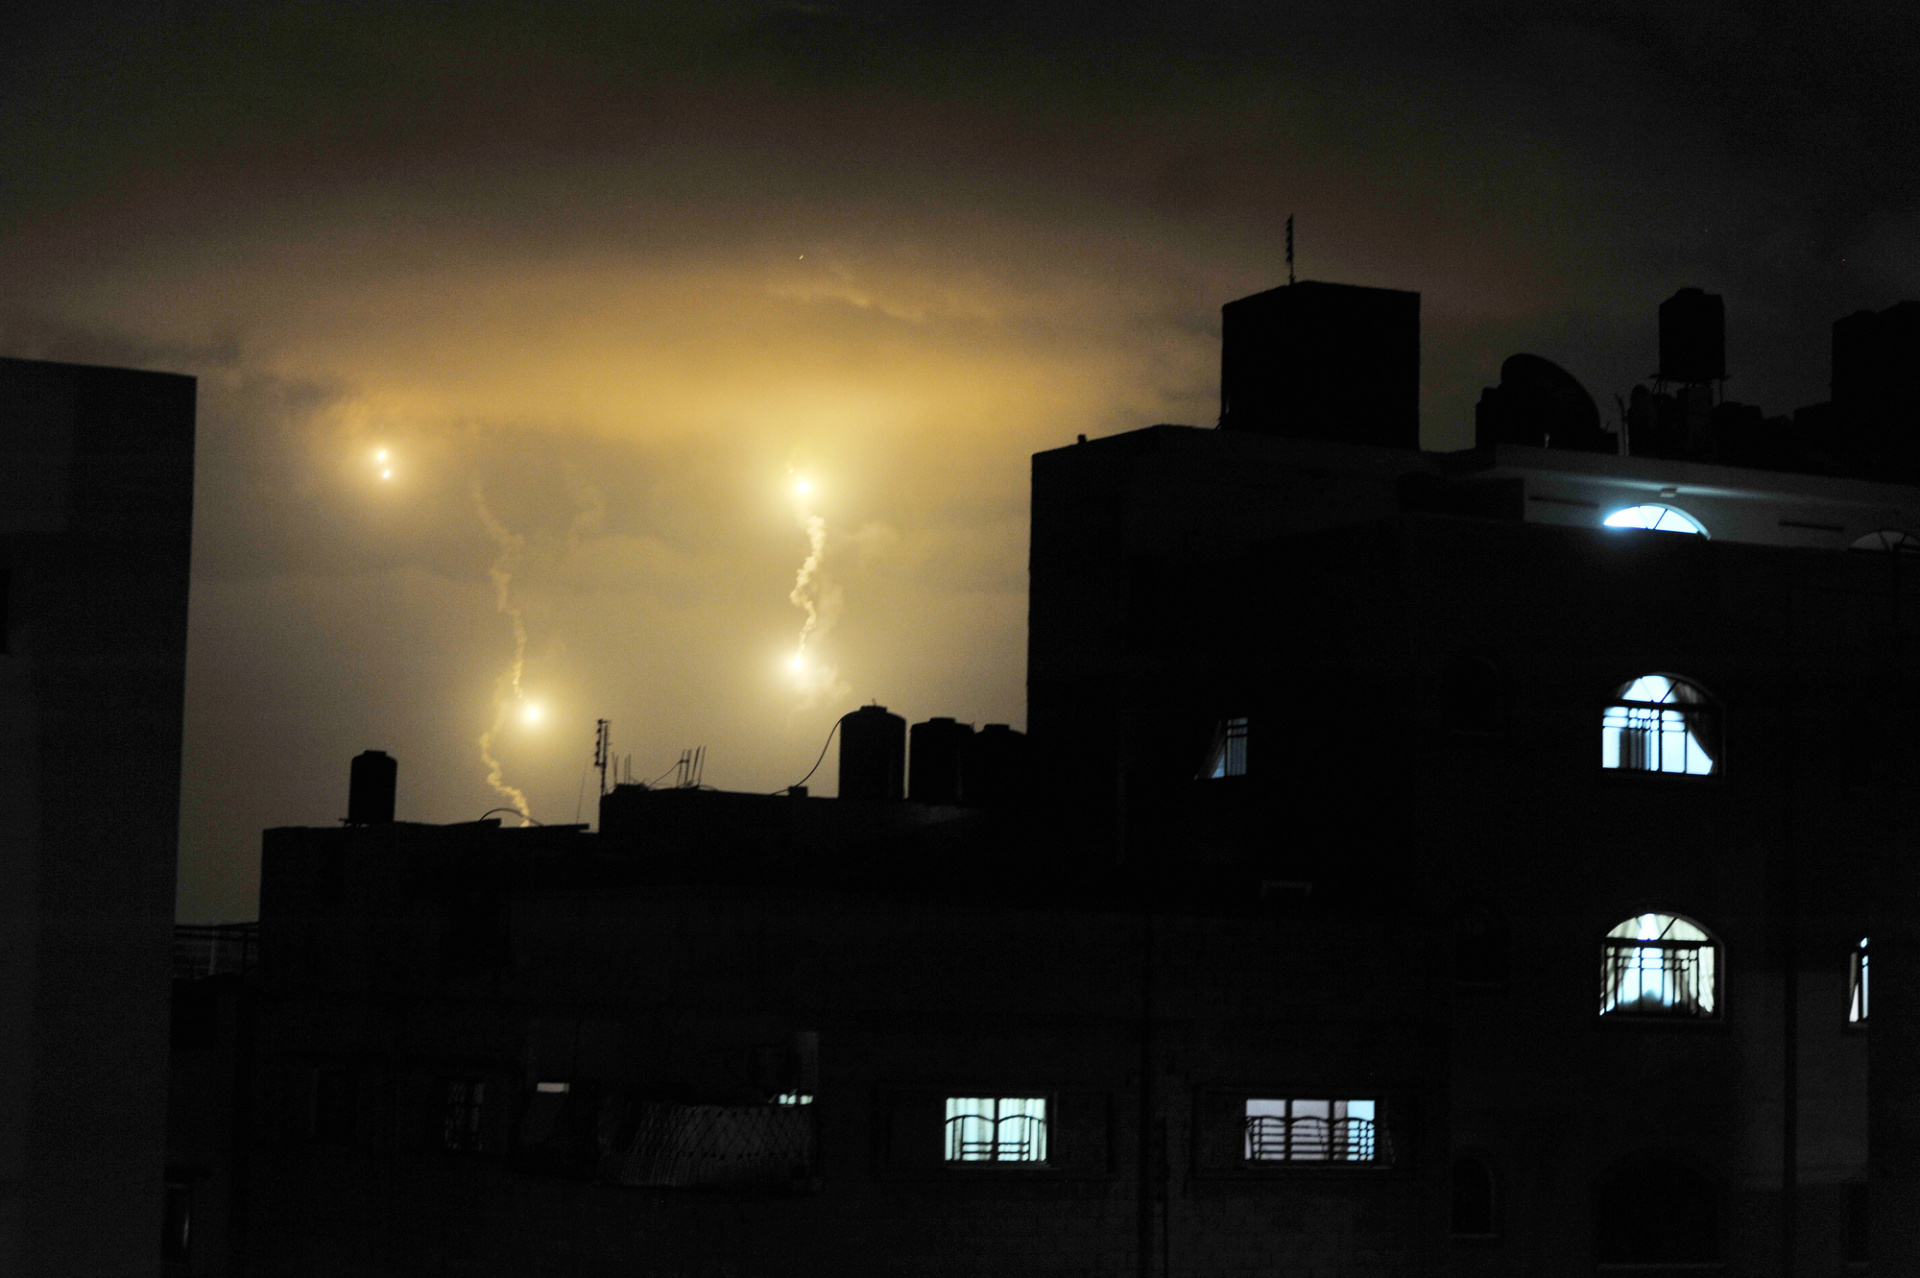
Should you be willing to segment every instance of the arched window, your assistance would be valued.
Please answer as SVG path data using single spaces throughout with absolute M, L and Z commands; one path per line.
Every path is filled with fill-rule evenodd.
M 1714 705 L 1703 690 L 1682 678 L 1651 673 L 1636 678 L 1617 690 L 1615 700 L 1603 713 L 1602 766 L 1607 769 L 1700 775 L 1718 772 L 1718 725 Z
M 1910 554 L 1920 554 L 1920 537 L 1901 529 L 1884 529 L 1867 534 L 1851 544 L 1850 549 L 1868 551 L 1888 551 Z
M 1712 1018 L 1717 1014 L 1717 945 L 1704 930 L 1688 920 L 1668 914 L 1648 913 L 1626 920 L 1609 931 L 1603 945 L 1601 1015 Z
M 1616 511 L 1604 520 L 1605 526 L 1612 528 L 1652 530 L 1708 536 L 1706 529 L 1693 517 L 1674 507 L 1655 504 L 1643 504 Z
M 1455 1238 L 1489 1238 L 1497 1235 L 1496 1192 L 1495 1178 L 1490 1167 L 1478 1157 L 1463 1156 L 1456 1159 L 1452 1165 L 1450 1232 Z
M 1849 1023 L 1863 1027 L 1868 1023 L 1870 986 L 1869 981 L 1869 938 L 1864 936 L 1851 956 L 1849 987 Z
M 1711 1263 L 1720 1260 L 1719 1195 L 1714 1182 L 1682 1165 L 1662 1158 L 1638 1159 L 1614 1169 L 1597 1187 L 1595 1197 L 1595 1226 L 1596 1258 L 1601 1264 L 1631 1266 Z

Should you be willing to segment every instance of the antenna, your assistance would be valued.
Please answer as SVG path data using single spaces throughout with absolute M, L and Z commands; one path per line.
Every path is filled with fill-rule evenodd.
M 610 758 L 610 721 L 603 719 L 597 720 L 594 765 L 598 768 L 600 775 L 600 794 L 604 797 L 607 792 L 607 771 Z
M 1295 262 L 1294 233 L 1294 215 L 1290 213 L 1286 222 L 1285 245 L 1288 274 L 1288 285 L 1295 284 L 1294 266 Z

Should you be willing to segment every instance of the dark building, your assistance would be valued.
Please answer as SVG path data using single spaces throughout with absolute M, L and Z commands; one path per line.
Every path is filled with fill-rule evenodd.
M 1223 306 L 1221 429 L 1287 438 L 1333 440 L 1399 448 L 1419 447 L 1420 297 L 1417 293 L 1304 280 L 1243 298 Z
M 167 991 L 174 896 L 193 478 L 195 382 L 182 376 L 0 358 L 0 680 L 5 681 L 0 798 L 8 815 L 6 851 L 0 858 L 0 1273 L 41 1276 L 152 1273 L 162 1220 Z
M 1913 717 L 1920 697 L 1920 488 L 1866 479 L 1567 448 L 1529 415 L 1592 423 L 1553 375 L 1522 365 L 1484 448 L 1439 456 L 1359 415 L 1304 429 L 1152 427 L 1034 457 L 1027 736 L 930 718 L 913 729 L 912 799 L 901 798 L 906 720 L 871 706 L 844 719 L 842 798 L 617 787 L 602 803 L 600 830 L 390 823 L 266 833 L 245 1246 L 250 1274 L 542 1273 L 1754 1275 L 1904 1274 L 1920 1251 L 1916 909 Z M 1294 416 L 1284 379 L 1268 384 L 1270 422 Z

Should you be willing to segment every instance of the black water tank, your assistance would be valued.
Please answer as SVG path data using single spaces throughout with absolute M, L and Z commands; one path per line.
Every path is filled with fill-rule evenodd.
M 1686 384 L 1703 384 L 1725 379 L 1725 319 L 1723 298 L 1696 288 L 1682 288 L 1659 306 L 1659 379 Z
M 961 801 L 965 807 L 1002 808 L 1018 805 L 1026 797 L 1029 765 L 1026 736 L 1005 724 L 987 724 L 968 740 L 963 763 Z
M 903 796 L 904 764 L 906 749 L 906 723 L 902 717 L 888 712 L 884 706 L 869 705 L 851 712 L 842 719 L 838 793 L 841 799 L 877 802 L 899 801 Z
M 961 802 L 964 761 L 969 739 L 974 735 L 971 724 L 962 724 L 949 717 L 936 717 L 912 727 L 908 797 L 914 801 L 930 804 L 956 805 Z
M 392 823 L 394 818 L 397 771 L 397 761 L 382 751 L 368 750 L 351 760 L 348 823 L 357 825 Z

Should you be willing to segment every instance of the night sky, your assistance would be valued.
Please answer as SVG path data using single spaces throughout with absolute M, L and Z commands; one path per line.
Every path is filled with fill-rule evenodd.
M 493 751 L 540 821 L 592 819 L 592 724 L 604 716 L 640 780 L 705 744 L 709 785 L 771 791 L 804 774 L 838 714 L 875 699 L 908 716 L 1023 723 L 1028 458 L 1033 451 L 1166 420 L 1209 426 L 1217 413 L 1219 305 L 1285 279 L 1282 228 L 1297 213 L 1300 275 L 1423 293 L 1423 437 L 1430 449 L 1469 444 L 1473 403 L 1507 354 L 1526 349 L 1564 363 L 1603 406 L 1654 368 L 1656 304 L 1682 284 L 1726 295 L 1731 396 L 1779 413 L 1824 398 L 1831 320 L 1920 294 L 1915 254 L 1920 21 L 1907 3 L 1705 7 L 1643 2 L 1548 6 L 1164 4 L 215 5 L 142 2 L 12 20 L 0 52 L 0 353 L 188 372 L 201 380 L 179 902 L 183 922 L 253 918 L 260 829 L 342 817 L 349 757 L 370 746 L 398 756 L 403 819 L 467 820 L 510 800 L 488 786 L 477 739 L 503 714 Z M 790 669 L 805 613 L 788 598 L 809 548 L 808 515 L 823 531 L 806 670 Z M 527 643 L 519 697 L 507 683 L 518 616 Z M 832 755 L 813 784 L 833 793 Z

